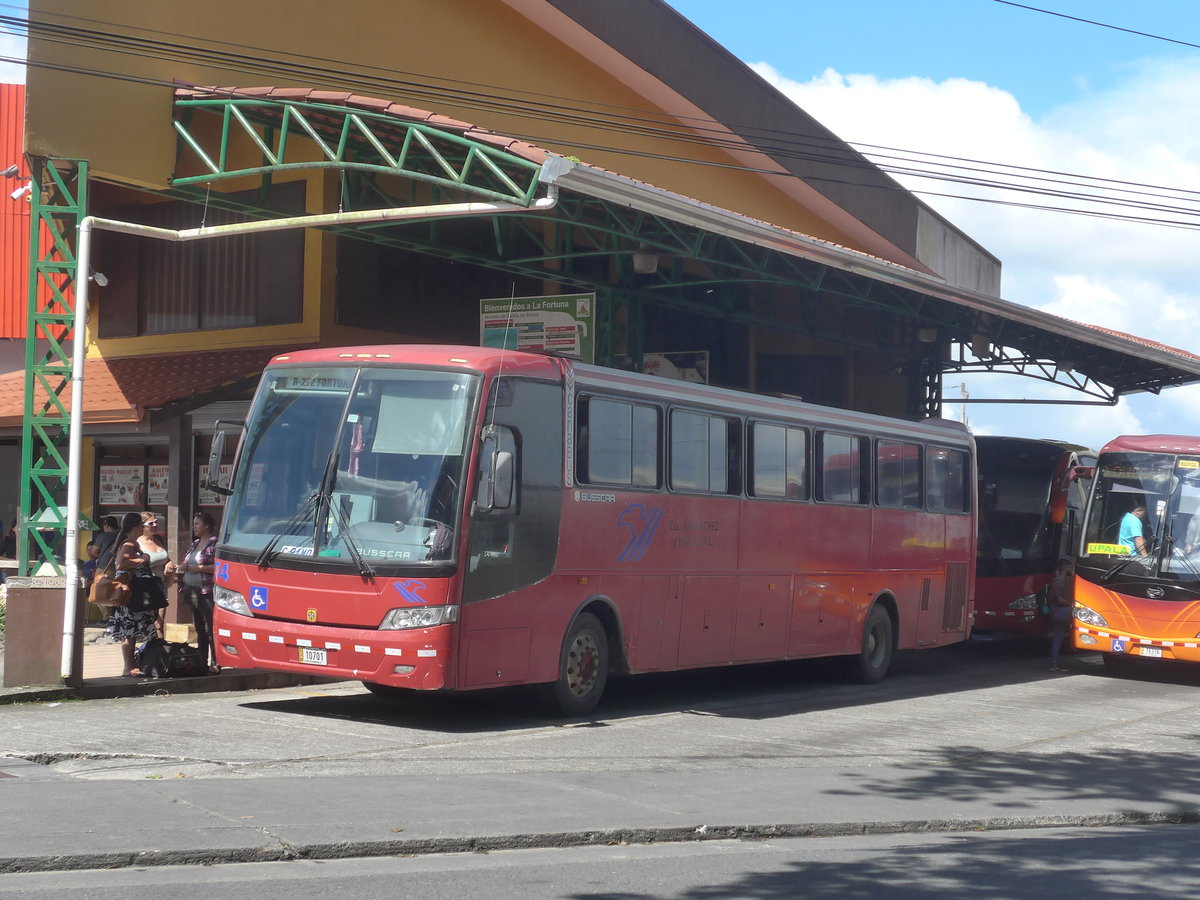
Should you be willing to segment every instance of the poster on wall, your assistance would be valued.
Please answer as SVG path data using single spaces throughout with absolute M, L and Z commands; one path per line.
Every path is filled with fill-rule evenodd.
M 595 293 L 569 295 L 488 299 L 480 300 L 480 346 L 488 347 L 547 352 L 570 357 L 589 363 L 594 362 L 594 325 Z
M 147 466 L 147 504 L 152 505 L 163 505 L 167 504 L 170 465 L 162 464 Z
M 116 507 L 143 508 L 145 504 L 145 467 L 141 465 L 113 465 L 101 464 L 99 468 L 98 502 L 100 506 Z
M 198 505 L 203 506 L 224 506 L 225 497 L 203 487 L 199 487 L 203 479 L 207 479 L 207 463 L 197 467 Z M 218 484 L 227 487 L 230 481 L 232 464 L 222 464 L 219 468 Z
M 669 378 L 696 383 L 708 383 L 709 375 L 709 351 L 665 351 L 663 352 L 648 352 L 643 355 L 642 369 L 644 373 Z

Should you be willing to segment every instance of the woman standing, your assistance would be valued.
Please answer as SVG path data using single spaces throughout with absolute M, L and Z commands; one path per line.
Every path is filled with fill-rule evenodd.
M 163 537 L 158 531 L 160 520 L 155 512 L 145 511 L 140 514 L 143 525 L 143 530 L 137 541 L 139 548 L 148 558 L 149 571 L 157 578 L 162 591 L 162 596 L 166 597 L 166 579 L 173 574 L 174 566 L 170 560 Z M 165 607 L 155 611 L 156 619 L 156 633 L 163 638 L 165 631 Z
M 221 670 L 216 663 L 215 644 L 213 633 L 213 583 L 214 561 L 217 539 L 215 533 L 215 518 L 206 511 L 197 511 L 193 518 L 193 533 L 195 538 L 183 562 L 176 570 L 180 578 L 181 598 L 191 606 L 198 639 L 198 644 L 211 673 L 216 674 Z
M 119 606 L 113 609 L 105 632 L 120 642 L 123 661 L 123 677 L 141 673 L 133 670 L 133 657 L 136 644 L 156 635 L 160 636 L 157 610 L 131 612 L 127 607 Z M 143 522 L 140 514 L 131 512 L 124 515 L 111 551 L 115 560 L 115 572 L 117 576 L 126 575 L 131 579 L 134 573 L 149 562 L 149 557 L 139 547 L 138 541 L 143 531 Z M 99 571 L 107 569 L 109 559 L 102 559 Z

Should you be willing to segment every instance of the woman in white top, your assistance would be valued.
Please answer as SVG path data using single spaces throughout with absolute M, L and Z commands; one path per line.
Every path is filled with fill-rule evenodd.
M 138 548 L 147 558 L 151 572 L 158 578 L 165 596 L 167 578 L 174 575 L 174 565 L 171 561 L 162 536 L 158 531 L 160 524 L 159 516 L 151 511 L 145 511 L 140 514 L 143 526 L 142 533 L 137 539 Z M 156 631 L 159 637 L 164 636 L 165 608 L 156 611 Z

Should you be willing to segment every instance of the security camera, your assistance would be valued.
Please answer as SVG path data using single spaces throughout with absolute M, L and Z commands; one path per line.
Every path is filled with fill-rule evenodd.
M 13 177 L 17 175 L 19 171 L 19 167 L 15 164 L 8 166 L 2 173 L 3 177 Z
M 23 196 L 31 192 L 32 188 L 30 184 L 26 184 L 10 192 L 10 198 L 14 200 L 18 200 Z

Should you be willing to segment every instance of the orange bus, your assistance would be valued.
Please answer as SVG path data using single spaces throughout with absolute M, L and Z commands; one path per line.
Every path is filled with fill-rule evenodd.
M 857 678 L 872 682 L 884 677 L 896 649 L 940 646 L 969 635 L 976 541 L 974 440 L 959 423 L 903 421 L 593 366 L 545 355 L 491 348 L 406 345 L 311 350 L 277 356 L 265 370 L 240 441 L 216 555 L 214 621 L 219 663 L 360 680 L 375 694 L 539 684 L 558 712 L 580 715 L 595 707 L 610 673 L 639 673 L 822 656 L 846 656 Z
M 1168 435 L 1120 436 L 1101 449 L 1095 469 L 1076 574 L 1074 643 L 1077 648 L 1102 652 L 1105 664 L 1118 669 L 1140 659 L 1200 661 L 1200 437 Z

